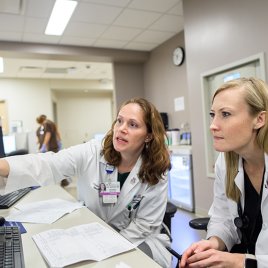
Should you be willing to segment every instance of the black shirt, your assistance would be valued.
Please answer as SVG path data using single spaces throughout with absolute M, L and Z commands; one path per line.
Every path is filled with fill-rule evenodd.
M 120 183 L 120 189 L 122 189 L 122 187 L 127 178 L 130 173 L 131 172 L 121 173 L 118 172 L 118 180 Z
M 245 240 L 246 246 L 248 253 L 253 254 L 255 254 L 255 247 L 258 236 L 261 230 L 263 221 L 262 219 L 261 210 L 260 206 L 261 208 L 262 189 L 260 194 L 256 191 L 251 182 L 245 171 L 244 173 L 244 177 L 245 197 L 245 203 L 244 210 L 243 214 L 245 218 L 246 215 L 248 219 L 248 225 L 245 229 L 244 234 L 246 238 Z

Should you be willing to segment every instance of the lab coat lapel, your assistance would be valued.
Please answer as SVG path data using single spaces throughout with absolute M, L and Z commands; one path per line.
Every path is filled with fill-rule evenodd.
M 140 168 L 141 162 L 141 156 L 137 161 L 134 167 L 130 173 L 122 188 L 116 204 L 114 206 L 109 215 L 109 219 L 113 218 L 119 211 L 119 214 L 122 210 L 122 209 L 126 207 L 129 202 L 129 197 L 131 197 L 131 200 L 134 198 L 128 195 L 135 187 L 139 182 L 138 173 Z
M 244 175 L 243 162 L 241 156 L 239 159 L 238 168 L 238 172 L 236 177 L 235 178 L 235 183 L 236 185 L 239 189 L 241 193 L 241 204 L 243 209 L 244 205 Z
M 141 158 L 139 158 L 136 163 L 134 167 L 130 173 L 121 190 L 121 192 L 119 198 L 118 203 L 123 201 L 125 196 L 134 188 L 137 183 L 139 183 L 138 173 L 140 168 L 141 162 Z
M 268 194 L 268 156 L 266 153 L 265 155 L 265 171 L 264 178 L 263 187 L 262 200 L 262 204 L 263 204 L 265 199 L 267 198 Z

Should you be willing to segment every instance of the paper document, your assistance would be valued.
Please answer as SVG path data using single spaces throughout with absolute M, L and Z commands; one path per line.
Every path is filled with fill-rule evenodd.
M 112 256 L 135 248 L 135 246 L 118 233 L 96 222 L 92 223 L 73 227 L 65 230 L 61 229 L 54 229 L 42 232 L 33 236 L 32 237 L 39 249 L 42 255 L 43 255 L 50 267 L 62 267 L 82 261 L 89 260 L 101 261 L 102 260 Z
M 22 222 L 35 223 L 45 223 L 49 224 L 54 222 L 60 218 L 64 215 L 84 206 L 78 202 L 73 202 L 65 200 L 59 199 L 51 199 L 49 200 L 42 201 L 25 204 L 16 204 L 15 207 L 17 209 L 12 209 L 10 215 L 5 220 L 12 221 Z

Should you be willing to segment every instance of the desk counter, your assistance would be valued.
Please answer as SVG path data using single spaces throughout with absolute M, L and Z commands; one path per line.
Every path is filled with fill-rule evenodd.
M 32 235 L 39 233 L 46 230 L 59 228 L 60 229 L 66 229 L 76 225 L 86 224 L 93 222 L 98 222 L 107 227 L 112 228 L 88 209 L 84 207 L 64 216 L 52 224 L 30 224 L 22 223 L 28 232 L 22 235 L 23 248 L 26 268 L 32 268 L 36 267 L 41 268 L 48 266 L 39 251 L 36 245 L 32 239 Z M 126 268 L 139 268 L 143 267 L 150 268 L 161 268 L 158 264 L 141 251 L 139 249 L 135 249 L 109 258 L 99 262 L 93 261 L 84 261 L 67 267 L 83 267 L 106 268 L 115 268 L 120 267 L 119 263 L 124 263 Z M 55 198 L 60 198 L 65 200 L 74 201 L 75 199 L 61 187 L 57 185 L 50 185 L 52 186 L 41 187 L 32 191 L 24 197 L 18 202 L 26 203 L 45 200 Z M 2 210 L 0 215 L 7 216 L 10 210 Z

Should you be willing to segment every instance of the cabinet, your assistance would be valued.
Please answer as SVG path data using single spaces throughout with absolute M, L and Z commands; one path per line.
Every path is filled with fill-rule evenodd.
M 191 146 L 169 146 L 171 162 L 172 167 L 168 174 L 168 192 L 169 200 L 178 207 L 189 211 L 194 212 L 194 205 L 193 186 L 193 182 L 192 159 L 192 155 Z

